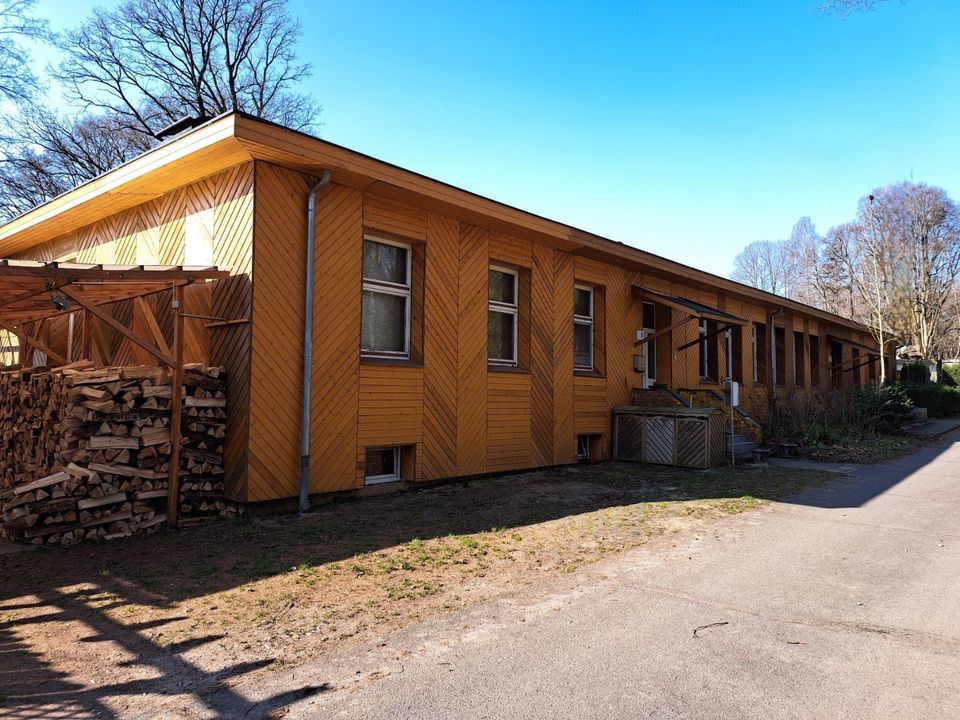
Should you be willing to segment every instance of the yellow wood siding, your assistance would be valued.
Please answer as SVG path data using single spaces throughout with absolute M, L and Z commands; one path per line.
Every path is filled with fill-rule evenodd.
M 428 481 L 457 475 L 458 370 L 459 222 L 432 212 L 428 219 L 426 263 L 424 338 L 424 379 L 423 475 Z
M 489 243 L 489 232 L 463 223 L 460 230 L 460 256 L 458 358 L 457 466 L 459 476 L 483 473 L 486 469 L 487 334 Z

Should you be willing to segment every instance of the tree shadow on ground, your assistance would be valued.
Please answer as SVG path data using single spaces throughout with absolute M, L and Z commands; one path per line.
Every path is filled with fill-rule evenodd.
M 174 645 L 164 644 L 157 629 L 182 618 L 171 612 L 178 602 L 236 587 L 286 571 L 303 563 L 321 565 L 419 540 L 517 528 L 614 507 L 704 499 L 737 499 L 746 496 L 823 507 L 843 507 L 863 503 L 935 460 L 950 444 L 940 444 L 848 481 L 814 470 L 767 467 L 697 470 L 619 463 L 571 467 L 457 481 L 385 495 L 340 499 L 325 503 L 307 516 L 269 515 L 186 530 L 171 530 L 111 543 L 86 543 L 70 549 L 42 550 L 3 557 L 0 569 L 0 707 L 18 717 L 114 717 L 118 702 L 135 711 L 137 696 L 147 693 L 195 703 L 214 719 L 241 716 L 255 706 L 231 690 L 229 680 L 269 664 L 268 659 L 205 671 L 186 657 L 191 650 L 221 639 L 213 633 Z M 59 620 L 80 622 L 89 632 L 79 643 L 112 643 L 126 656 L 131 678 L 121 683 L 85 686 L 67 677 L 33 650 L 30 626 Z M 257 718 L 326 687 L 320 684 L 256 703 Z M 128 624 L 116 619 L 125 604 L 169 611 L 163 619 Z M 9 620 L 9 613 L 19 610 L 19 620 Z

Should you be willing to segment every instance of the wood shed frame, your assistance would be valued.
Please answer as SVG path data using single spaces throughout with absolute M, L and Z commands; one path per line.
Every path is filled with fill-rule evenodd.
M 172 370 L 171 425 L 171 450 L 167 518 L 170 525 L 177 525 L 180 435 L 182 415 L 184 320 L 190 318 L 208 321 L 210 326 L 234 322 L 213 317 L 192 315 L 182 311 L 184 286 L 227 278 L 230 271 L 219 267 L 120 265 L 99 265 L 0 259 L 0 327 L 18 338 L 21 365 L 31 347 L 61 365 L 81 358 L 66 358 L 39 340 L 44 322 L 56 316 L 81 312 L 104 323 Z M 125 301 L 141 301 L 144 297 L 167 291 L 172 291 L 173 347 L 168 346 L 152 313 L 147 313 L 150 337 L 145 337 L 116 319 L 106 308 L 110 305 Z

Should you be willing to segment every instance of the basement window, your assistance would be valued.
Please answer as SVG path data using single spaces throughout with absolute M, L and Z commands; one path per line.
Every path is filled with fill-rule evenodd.
M 411 246 L 379 238 L 366 236 L 363 245 L 363 275 L 361 341 L 362 354 L 366 356 L 408 358 L 410 353 L 411 261 Z
M 488 360 L 491 365 L 517 366 L 519 287 L 517 270 L 491 265 L 488 274 Z
M 381 448 L 367 448 L 365 455 L 365 484 L 369 485 L 399 481 L 401 477 L 400 470 L 400 446 Z
M 590 458 L 590 435 L 582 434 L 577 436 L 577 459 L 581 462 L 587 462 Z
M 586 463 L 592 460 L 601 460 L 604 454 L 602 434 L 579 434 L 576 436 L 577 444 L 577 461 Z

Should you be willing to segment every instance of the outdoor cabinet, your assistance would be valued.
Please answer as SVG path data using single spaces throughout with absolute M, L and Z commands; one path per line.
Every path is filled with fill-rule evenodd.
M 690 408 L 678 406 L 660 407 L 621 406 L 614 409 L 614 459 L 621 460 L 689 467 L 712 467 L 724 464 L 726 457 L 726 426 L 724 413 L 718 409 L 702 407 Z

